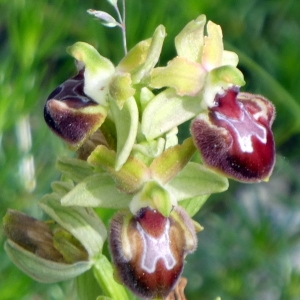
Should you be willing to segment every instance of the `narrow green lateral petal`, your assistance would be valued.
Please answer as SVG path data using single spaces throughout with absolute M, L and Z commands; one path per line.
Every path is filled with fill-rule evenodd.
M 177 201 L 180 201 L 186 199 L 193 198 L 198 196 L 221 192 L 227 190 L 228 186 L 228 180 L 226 177 L 218 175 L 218 174 L 208 169 L 204 166 L 193 162 L 189 162 L 176 177 L 175 177 L 164 186 L 172 194 L 173 194 Z
M 90 165 L 85 161 L 79 159 L 67 157 L 61 157 L 57 159 L 56 164 L 56 169 L 59 171 L 68 178 L 74 181 L 75 182 L 79 182 L 83 180 L 84 178 L 89 176 L 93 174 L 94 170 L 92 166 Z
M 129 157 L 130 153 L 135 142 L 138 128 L 138 121 L 139 115 L 137 105 L 135 100 L 132 96 L 126 100 L 122 109 L 119 108 L 115 102 L 111 101 L 111 110 L 116 127 L 117 133 L 117 154 L 115 166 L 116 170 L 119 170 Z
M 92 264 L 91 262 L 85 261 L 78 262 L 73 264 L 69 264 L 54 262 L 40 257 L 31 252 L 26 250 L 15 243 L 11 240 L 7 240 L 4 247 L 11 260 L 25 273 L 35 280 L 40 282 L 47 283 L 51 283 L 58 282 L 71 279 L 76 277 L 91 268 Z
M 196 150 L 194 143 L 192 138 L 189 138 L 184 141 L 182 145 L 177 145 L 167 149 L 159 156 L 155 158 L 150 166 L 151 173 L 152 177 L 160 183 L 165 184 L 178 174 L 186 165 L 190 160 L 194 154 Z
M 61 199 L 62 205 L 70 206 L 70 205 L 90 207 L 90 206 L 95 207 L 113 208 L 117 209 L 124 208 L 128 207 L 130 201 L 132 197 L 130 195 L 120 192 L 116 187 L 114 180 L 107 174 L 103 173 L 104 174 L 96 174 L 86 178 Z
M 145 62 L 141 65 L 133 72 L 132 73 L 132 80 L 134 84 L 137 84 L 143 82 L 147 82 L 149 76 L 151 71 L 157 63 L 160 57 L 160 55 L 164 39 L 166 35 L 165 29 L 163 25 L 159 25 L 156 29 L 153 36 Z
M 203 88 L 206 72 L 200 64 L 191 61 L 183 57 L 177 57 L 167 63 L 169 64 L 165 67 L 161 67 L 153 69 L 151 73 L 151 79 L 150 86 L 154 88 L 171 87 L 175 88 L 178 95 L 182 96 L 186 95 L 190 96 L 194 96 Z
M 197 196 L 192 198 L 183 200 L 177 203 L 181 206 L 182 207 L 183 207 L 190 217 L 194 216 L 201 208 L 206 201 L 209 197 L 211 195 L 200 195 L 202 196 Z
M 142 120 L 142 131 L 148 141 L 156 138 L 160 136 L 186 121 L 192 118 L 201 112 L 201 107 L 200 102 L 197 98 L 187 97 L 189 96 L 182 97 L 178 96 L 175 90 L 170 88 L 160 93 L 150 101 L 150 102 L 145 108 Z
M 175 45 L 177 52 L 178 56 L 184 57 L 194 62 L 200 62 L 201 57 L 202 53 L 204 38 L 204 28 L 206 21 L 205 15 L 200 15 L 197 19 L 192 21 L 188 23 L 180 33 L 176 36 L 175 41 Z
M 147 57 L 148 53 L 152 40 L 152 38 L 150 38 L 140 42 L 134 46 L 120 62 L 118 66 L 117 65 L 117 70 L 123 72 L 132 72 L 139 66 L 144 63 Z
M 69 231 L 74 237 L 78 239 L 80 243 L 84 246 L 88 253 L 89 257 L 93 257 L 101 252 L 103 244 L 107 236 L 107 234 L 105 226 L 92 209 L 82 207 L 70 206 L 66 207 L 61 205 L 59 196 L 55 194 L 49 194 L 51 195 L 46 195 L 40 200 L 39 205 L 43 210 L 47 214 L 65 229 Z
M 131 87 L 132 80 L 131 82 L 131 77 L 129 73 L 116 73 L 113 77 L 110 83 L 109 87 L 109 91 L 110 95 L 116 102 L 120 110 L 121 109 L 122 109 L 124 104 L 127 99 L 134 95 L 135 91 L 135 89 Z
M 103 168 L 112 177 L 116 184 L 118 189 L 126 193 L 132 193 L 138 190 L 145 181 L 149 180 L 150 176 L 150 171 L 146 165 L 141 161 L 135 158 L 130 156 L 126 162 L 119 171 L 115 170 L 115 165 L 116 153 L 113 151 L 108 149 L 104 146 L 98 146 L 93 152 L 88 159 L 89 163 L 94 166 Z

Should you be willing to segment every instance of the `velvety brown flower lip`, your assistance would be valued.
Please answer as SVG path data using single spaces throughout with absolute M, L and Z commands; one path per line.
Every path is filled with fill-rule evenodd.
M 195 250 L 196 246 L 196 237 L 193 225 L 187 214 L 181 209 L 177 207 L 173 213 L 167 218 L 163 216 L 156 210 L 146 207 L 137 212 L 136 216 L 130 216 L 125 213 L 118 212 L 111 221 L 110 238 L 110 247 L 114 264 L 116 268 L 118 275 L 122 282 L 138 296 L 146 299 L 157 297 L 166 297 L 174 287 L 179 279 L 183 269 L 184 258 L 186 254 Z M 187 241 L 187 237 L 192 240 Z
M 81 143 L 92 128 L 96 127 L 102 116 L 100 113 L 87 113 L 83 109 L 93 106 L 99 105 L 84 93 L 84 80 L 83 71 L 80 71 L 76 76 L 67 80 L 55 89 L 49 96 L 44 108 L 44 119 L 51 130 L 69 144 L 75 146 Z
M 241 181 L 250 182 L 257 182 L 267 179 L 270 175 L 273 169 L 275 161 L 275 145 L 273 135 L 271 128 L 275 115 L 275 111 L 274 107 L 268 100 L 261 96 L 248 93 L 240 93 L 238 87 L 232 87 L 221 94 L 217 94 L 215 98 L 215 106 L 209 109 L 207 114 L 201 114 L 192 122 L 191 129 L 195 144 L 200 151 L 204 162 L 208 165 L 227 176 Z

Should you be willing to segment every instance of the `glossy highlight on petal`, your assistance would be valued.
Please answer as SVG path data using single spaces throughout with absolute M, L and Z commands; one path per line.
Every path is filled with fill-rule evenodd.
M 67 80 L 55 89 L 49 96 L 44 108 L 44 117 L 47 124 L 52 131 L 68 143 L 71 147 L 76 148 L 80 147 L 85 140 L 98 129 L 103 122 L 106 116 L 106 110 L 101 106 L 86 95 L 83 90 L 84 84 L 83 70 L 74 77 Z
M 273 169 L 275 161 L 275 147 L 274 140 L 271 128 L 275 115 L 275 111 L 274 107 L 268 100 L 261 96 L 248 93 L 240 93 L 238 87 L 232 87 L 221 94 L 217 94 L 215 98 L 215 106 L 209 109 L 208 114 L 201 114 L 192 122 L 191 129 L 195 144 L 200 151 L 204 162 L 208 165 L 227 176 L 237 180 L 248 182 L 257 182 L 268 179 Z
M 133 293 L 142 298 L 166 297 L 174 287 L 181 275 L 185 256 L 195 250 L 197 242 L 194 226 L 190 218 L 182 208 L 177 207 L 171 212 L 170 217 L 166 218 L 156 210 L 146 207 L 139 210 L 135 216 L 125 212 L 120 212 L 115 215 L 111 221 L 110 238 L 110 247 L 113 260 L 119 278 Z

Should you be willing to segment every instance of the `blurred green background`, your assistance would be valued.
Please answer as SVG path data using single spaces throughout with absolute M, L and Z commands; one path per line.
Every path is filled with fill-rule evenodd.
M 184 274 L 189 280 L 186 293 L 188 299 L 214 300 L 218 295 L 224 300 L 238 299 L 287 300 L 300 299 L 300 175 L 300 98 L 300 1 L 296 0 L 172 0 L 127 0 L 127 29 L 129 49 L 140 40 L 150 37 L 158 24 L 165 24 L 168 34 L 164 46 L 160 65 L 175 56 L 174 38 L 186 23 L 203 13 L 211 20 L 222 26 L 226 49 L 236 51 L 240 58 L 239 68 L 243 71 L 247 84 L 242 90 L 264 95 L 275 103 L 277 111 L 277 117 L 273 126 L 277 145 L 277 164 L 269 183 L 248 185 L 232 182 L 227 193 L 211 196 L 196 218 L 206 228 L 199 236 L 198 252 L 188 257 Z M 43 121 L 43 106 L 48 95 L 57 85 L 75 73 L 73 59 L 66 54 L 65 48 L 77 41 L 85 41 L 95 46 L 101 54 L 117 63 L 123 56 L 120 30 L 103 27 L 85 11 L 90 8 L 112 12 L 112 8 L 104 1 L 80 0 L 0 0 L 0 164 L 0 220 L 8 207 L 18 209 L 37 217 L 42 217 L 37 205 L 38 198 L 50 191 L 50 182 L 60 177 L 54 166 L 57 155 L 72 155 L 63 143 L 50 132 Z M 72 283 L 47 285 L 34 282 L 15 267 L 3 251 L 4 235 L 0 226 L 0 299 L 47 299 L 76 299 L 72 292 Z

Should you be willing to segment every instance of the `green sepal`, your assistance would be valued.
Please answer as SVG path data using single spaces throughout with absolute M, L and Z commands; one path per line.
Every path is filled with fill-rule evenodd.
M 88 162 L 92 165 L 96 167 L 101 167 L 112 177 L 116 184 L 118 189 L 126 193 L 132 193 L 138 190 L 145 181 L 149 180 L 150 176 L 150 172 L 147 166 L 141 161 L 131 156 L 128 159 L 118 172 L 115 168 L 116 152 L 108 149 L 104 146 L 100 145 L 94 150 L 88 159 Z
M 56 169 L 59 171 L 68 178 L 74 181 L 74 182 L 78 182 L 82 181 L 85 177 L 91 176 L 94 172 L 94 168 L 85 161 L 75 158 L 65 157 L 61 157 L 57 159 L 56 164 Z
M 202 109 L 200 105 L 200 101 L 196 98 L 186 96 L 182 97 L 178 96 L 174 89 L 169 88 L 155 96 L 146 107 L 143 114 L 142 123 L 142 131 L 148 141 L 156 138 L 171 130 L 173 128 L 192 118 L 201 112 Z
M 126 100 L 134 95 L 135 91 L 131 84 L 132 84 L 131 77 L 129 73 L 116 73 L 113 77 L 110 83 L 109 87 L 109 91 L 110 95 L 116 102 L 120 110 L 121 109 L 122 109 L 124 104 Z
M 192 138 L 187 138 L 181 145 L 177 145 L 167 149 L 159 156 L 154 159 L 150 166 L 152 178 L 159 182 L 161 184 L 165 184 L 178 174 L 186 165 L 190 160 L 194 154 L 196 150 L 194 143 Z
M 183 96 L 195 96 L 203 87 L 205 79 L 206 72 L 200 64 L 194 62 L 187 59 L 183 57 L 175 57 L 173 60 L 169 61 L 166 67 L 161 67 L 153 69 L 151 73 L 151 79 L 150 86 L 158 89 L 164 87 L 171 87 L 175 89 L 178 95 Z
M 97 255 L 102 251 L 103 244 L 107 237 L 107 232 L 105 226 L 92 209 L 83 207 L 71 206 L 66 207 L 61 205 L 59 196 L 55 193 L 46 195 L 39 201 L 39 205 L 47 215 L 48 215 L 54 220 L 62 227 L 71 233 L 84 247 L 88 253 L 90 259 Z
M 138 127 L 138 123 L 139 115 L 138 108 L 135 100 L 132 96 L 126 100 L 122 109 L 119 108 L 117 104 L 112 101 L 111 104 L 111 110 L 114 121 L 116 126 L 117 136 L 117 153 L 115 165 L 116 170 L 119 170 L 129 157 L 131 151 L 136 139 Z
M 206 15 L 200 15 L 197 19 L 190 22 L 186 25 L 183 29 L 175 38 L 175 45 L 177 52 L 178 56 L 184 57 L 194 62 L 200 63 L 202 54 L 204 39 L 204 28 L 206 21 Z
M 142 190 L 133 197 L 129 207 L 132 213 L 135 214 L 139 210 L 144 207 L 149 207 L 153 209 L 157 209 L 160 213 L 166 217 L 168 217 L 173 207 L 176 203 L 168 191 L 161 186 L 161 185 L 154 181 L 149 181 L 143 186 Z
M 131 196 L 125 193 L 120 192 L 116 187 L 114 180 L 107 174 L 103 173 L 93 175 L 86 178 L 61 199 L 61 204 L 67 206 L 73 205 L 77 206 L 92 207 L 99 207 L 119 209 L 128 207 L 129 203 L 131 199 Z
M 166 35 L 165 29 L 163 25 L 159 25 L 156 29 L 153 35 L 153 37 L 151 41 L 145 62 L 138 67 L 132 72 L 131 71 L 132 77 L 132 82 L 135 84 L 147 84 L 149 80 L 151 70 L 152 70 L 158 61 L 159 60 L 162 47 L 164 39 Z
M 25 273 L 32 278 L 37 281 L 45 283 L 52 283 L 67 280 L 74 278 L 88 270 L 92 267 L 92 263 L 89 261 L 82 261 L 71 264 L 62 263 L 56 262 L 42 258 L 29 251 L 26 250 L 11 240 L 7 240 L 4 246 L 6 252 L 10 258 L 16 265 L 19 268 Z
M 198 196 L 178 202 L 178 204 L 182 207 L 183 207 L 190 217 L 193 217 L 201 208 L 209 197 L 211 195 L 200 195 L 202 196 Z
M 175 177 L 164 186 L 176 199 L 178 201 L 192 198 L 203 195 L 208 195 L 213 193 L 217 193 L 225 191 L 229 186 L 227 178 L 218 174 L 202 165 L 193 162 L 189 162 Z
M 114 271 L 113 267 L 109 261 L 104 255 L 99 255 L 95 261 L 93 268 L 93 272 L 95 277 L 101 288 L 106 295 L 106 296 L 111 297 L 115 300 L 129 300 L 126 290 L 123 285 L 115 281 L 114 276 Z

